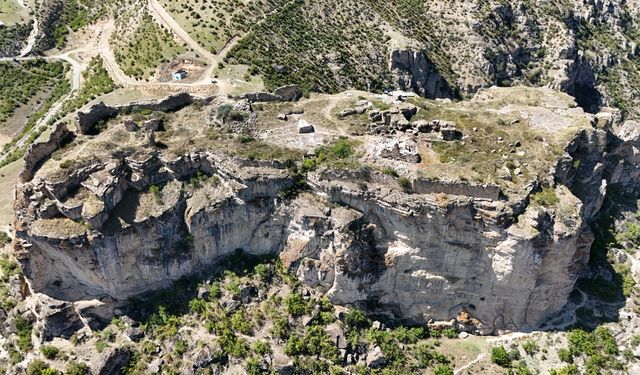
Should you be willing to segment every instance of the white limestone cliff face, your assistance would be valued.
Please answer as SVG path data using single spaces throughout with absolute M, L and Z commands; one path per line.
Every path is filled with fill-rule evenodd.
M 588 260 L 592 236 L 588 223 L 597 215 L 608 187 L 613 184 L 628 192 L 638 190 L 637 136 L 631 123 L 615 125 L 615 121 L 599 121 L 593 129 L 582 129 L 542 182 L 535 181 L 523 195 L 494 199 L 459 195 L 407 193 L 388 184 L 388 177 L 376 172 L 319 171 L 308 175 L 310 190 L 291 200 L 280 195 L 295 184 L 282 164 L 222 158 L 211 153 L 193 153 L 174 158 L 144 154 L 116 161 L 96 161 L 78 166 L 64 178 L 43 180 L 41 175 L 17 188 L 16 202 L 18 246 L 16 252 L 36 292 L 44 292 L 58 299 L 76 300 L 106 295 L 119 300 L 168 285 L 177 278 L 198 272 L 240 249 L 255 255 L 278 255 L 306 284 L 322 289 L 335 304 L 358 305 L 403 320 L 418 323 L 455 318 L 463 310 L 478 320 L 473 329 L 486 334 L 503 329 L 532 329 L 565 305 L 579 273 Z M 560 203 L 546 208 L 530 200 L 542 183 L 552 186 Z M 209 177 L 202 180 L 192 178 L 199 172 Z

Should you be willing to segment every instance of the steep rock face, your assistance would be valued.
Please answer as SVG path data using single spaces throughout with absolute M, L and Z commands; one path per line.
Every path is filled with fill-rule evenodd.
M 586 262 L 590 240 L 582 236 L 586 223 L 580 219 L 582 204 L 565 188 L 558 188 L 558 194 L 562 194 L 564 204 L 553 213 L 539 206 L 530 206 L 520 217 L 518 223 L 508 224 L 506 218 L 512 210 L 502 203 L 458 197 L 444 203 L 437 203 L 427 197 L 408 197 L 396 194 L 378 197 L 342 182 L 342 188 L 330 184 L 326 185 L 330 200 L 350 208 L 359 214 L 345 229 L 347 234 L 343 234 L 327 248 L 307 253 L 313 261 L 305 260 L 304 280 L 314 280 L 306 274 L 320 272 L 308 265 L 314 263 L 331 268 L 327 260 L 335 259 L 331 270 L 323 273 L 334 276 L 317 277 L 319 286 L 330 285 L 327 291 L 333 302 L 341 304 L 364 303 L 376 300 L 385 311 L 391 311 L 395 317 L 415 322 L 449 319 L 466 310 L 483 323 L 481 332 L 490 332 L 496 329 L 533 327 L 548 315 L 564 306 L 577 276 L 577 264 Z
M 56 298 L 73 300 L 107 295 L 117 300 L 169 285 L 173 280 L 202 270 L 239 249 L 255 255 L 278 255 L 306 284 L 324 290 L 333 302 L 371 307 L 392 317 L 417 323 L 451 319 L 463 311 L 478 319 L 477 331 L 487 333 L 502 329 L 532 329 L 550 315 L 561 310 L 588 258 L 593 237 L 588 226 L 599 210 L 608 187 L 615 185 L 628 192 L 637 190 L 638 170 L 636 123 L 619 124 L 616 113 L 602 113 L 592 117 L 594 127 L 582 126 L 554 164 L 523 190 L 506 197 L 498 185 L 475 185 L 468 183 L 415 181 L 410 193 L 399 188 L 394 178 L 366 169 L 311 172 L 308 176 L 310 191 L 285 200 L 280 193 L 294 187 L 294 179 L 280 163 L 242 160 L 202 150 L 177 155 L 143 147 L 138 152 L 103 160 L 92 157 L 61 171 L 50 169 L 19 185 L 16 191 L 17 254 L 36 292 L 43 291 Z M 537 203 L 533 196 L 544 187 L 553 192 L 559 202 Z
M 274 200 L 277 193 L 291 186 L 292 181 L 283 170 L 257 167 L 261 174 L 246 173 L 253 167 L 243 166 L 244 172 L 227 170 L 211 155 L 191 155 L 177 160 L 148 159 L 141 167 L 131 160 L 122 168 L 111 168 L 104 174 L 104 170 L 109 165 L 95 166 L 90 176 L 112 186 L 99 202 L 98 209 L 90 207 L 96 204 L 87 198 L 76 211 L 83 214 L 79 216 L 72 211 L 60 209 L 45 216 L 41 207 L 48 204 L 45 196 L 61 196 L 61 192 L 36 180 L 18 190 L 17 205 L 21 219 L 30 228 L 20 236 L 27 240 L 28 258 L 24 258 L 25 273 L 32 279 L 34 288 L 62 298 L 75 298 L 78 292 L 92 294 L 108 294 L 119 299 L 157 288 L 183 276 L 188 275 L 241 248 L 255 254 L 267 254 L 273 252 L 281 241 L 276 231 L 283 226 L 273 222 Z M 217 176 L 195 192 L 182 180 L 203 170 Z M 73 221 L 81 219 L 87 211 L 95 211 L 103 216 L 96 222 L 86 217 L 87 227 L 82 226 Z M 83 178 L 67 181 L 66 191 L 77 189 Z M 148 191 L 150 185 L 161 186 L 156 192 Z M 33 204 L 27 207 L 21 205 L 29 199 Z
M 389 69 L 394 77 L 396 83 L 400 89 L 415 92 L 424 97 L 431 98 L 444 98 L 449 97 L 453 94 L 448 82 L 443 78 L 433 64 L 422 51 L 406 50 L 392 50 L 390 58 Z

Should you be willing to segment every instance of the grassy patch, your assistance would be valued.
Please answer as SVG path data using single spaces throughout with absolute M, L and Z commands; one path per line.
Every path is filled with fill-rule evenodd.
M 556 194 L 554 187 L 545 187 L 539 192 L 531 196 L 531 201 L 534 203 L 544 207 L 553 207 L 560 203 L 560 200 Z
M 126 74 L 137 79 L 146 79 L 151 77 L 154 73 L 157 67 L 174 57 L 182 53 L 186 52 L 186 48 L 176 42 L 173 35 L 159 26 L 150 15 L 145 13 L 141 19 L 140 23 L 132 35 L 117 41 L 118 47 L 115 52 L 115 56 L 118 63 Z
M 98 56 L 93 58 L 90 62 L 86 71 L 83 72 L 83 76 L 85 80 L 82 87 L 73 99 L 66 102 L 63 107 L 63 112 L 68 113 L 83 106 L 100 95 L 112 92 L 116 87 L 113 81 L 106 70 L 103 66 L 102 58 Z

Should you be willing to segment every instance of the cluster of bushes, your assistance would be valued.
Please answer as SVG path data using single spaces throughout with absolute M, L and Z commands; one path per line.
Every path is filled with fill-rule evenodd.
M 137 29 L 126 39 L 119 40 L 117 44 L 119 49 L 115 51 L 115 57 L 118 63 L 126 74 L 137 79 L 145 79 L 151 77 L 158 66 L 176 56 L 186 51 L 186 48 L 176 42 L 172 34 L 158 25 L 149 14 L 145 13 L 141 19 Z M 122 38 L 127 37 L 122 34 Z
M 437 351 L 438 341 L 427 341 L 431 334 L 422 327 L 400 327 L 390 330 L 373 327 L 370 319 L 360 310 L 350 309 L 338 320 L 333 306 L 325 297 L 321 298 L 305 292 L 295 276 L 287 272 L 279 261 L 265 261 L 239 251 L 221 264 L 227 270 L 205 283 L 192 279 L 182 279 L 172 289 L 159 292 L 147 301 L 135 303 L 143 310 L 149 311 L 148 318 L 142 318 L 141 328 L 145 331 L 145 339 L 135 350 L 134 360 L 126 370 L 127 374 L 144 374 L 149 359 L 160 347 L 167 354 L 161 372 L 179 371 L 184 366 L 183 359 L 198 347 L 207 346 L 205 342 L 191 342 L 179 332 L 180 327 L 200 327 L 214 335 L 218 344 L 211 355 L 223 363 L 230 361 L 237 363 L 243 362 L 248 374 L 257 374 L 269 372 L 274 345 L 281 345 L 285 353 L 293 358 L 296 373 L 343 373 L 347 370 L 357 373 L 369 373 L 369 369 L 362 366 L 346 367 L 338 349 L 325 327 L 336 323 L 344 328 L 346 338 L 353 351 L 380 346 L 387 360 L 383 370 L 392 374 L 431 368 L 439 375 L 452 374 L 451 360 Z M 231 301 L 239 301 L 233 308 L 229 308 Z M 280 290 L 290 290 L 286 295 L 276 292 Z M 243 299 L 252 294 L 252 303 Z M 252 339 L 260 331 L 260 340 Z
M 58 82 L 64 79 L 66 71 L 64 64 L 61 62 L 49 62 L 43 59 L 36 59 L 19 62 L 0 62 L 3 73 L 0 77 L 0 126 L 12 116 L 16 109 L 26 104 L 39 93 L 49 90 L 54 90 Z
M 92 59 L 89 64 L 87 69 L 82 73 L 85 80 L 83 86 L 73 99 L 66 102 L 63 107 L 62 111 L 68 113 L 85 105 L 98 96 L 111 92 L 116 88 L 116 86 L 103 65 L 102 57 L 98 56 Z
M 256 24 L 251 30 L 227 55 L 227 62 L 245 64 L 249 65 L 251 74 L 260 73 L 268 90 L 287 84 L 296 83 L 306 92 L 336 92 L 349 87 L 378 92 L 390 84 L 390 76 L 387 65 L 387 48 L 383 32 L 368 21 L 377 18 L 368 6 L 354 1 L 344 1 L 337 3 L 318 2 L 314 7 L 308 7 L 302 2 L 289 2 L 268 15 L 264 21 Z M 341 67 L 339 73 L 334 73 L 331 67 L 332 63 Z M 317 56 L 335 56 L 330 63 Z M 351 15 L 356 9 L 360 16 Z M 327 18 L 325 14 L 333 14 Z

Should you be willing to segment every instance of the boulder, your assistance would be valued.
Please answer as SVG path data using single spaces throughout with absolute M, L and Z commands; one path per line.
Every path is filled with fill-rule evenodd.
M 42 341 L 50 341 L 57 337 L 68 339 L 76 332 L 84 327 L 83 323 L 73 304 L 69 302 L 59 301 L 49 297 L 42 295 L 39 301 L 40 303 L 37 308 L 37 312 L 39 316 L 40 332 Z
M 301 135 L 302 134 L 314 133 L 315 131 L 314 127 L 306 121 L 304 120 L 300 120 L 298 123 L 298 131 Z
M 297 101 L 302 98 L 303 94 L 302 90 L 296 85 L 288 85 L 277 88 L 274 92 L 275 95 L 285 101 Z
M 123 369 L 127 366 L 131 359 L 131 350 L 126 347 L 114 348 L 116 347 L 110 347 L 95 355 L 91 362 L 92 364 L 91 368 L 92 374 L 101 375 L 120 375 L 124 373 Z
M 162 120 L 157 118 L 156 118 L 145 121 L 143 124 L 143 128 L 146 130 L 151 131 L 159 131 L 162 125 Z
M 369 121 L 374 122 L 380 122 L 383 120 L 381 111 L 377 110 L 373 110 L 369 112 L 368 117 Z
M 132 132 L 138 131 L 140 129 L 138 125 L 132 120 L 130 119 L 128 119 L 124 121 L 123 125 L 127 131 Z
M 440 128 L 440 130 L 441 136 L 444 141 L 453 141 L 462 139 L 463 134 L 461 132 L 456 129 L 455 125 L 452 125 L 448 124 Z
M 277 119 L 283 121 L 287 121 L 288 119 L 288 118 L 287 114 L 281 113 L 279 115 L 278 113 Z
M 348 343 L 346 340 L 346 335 L 344 331 L 340 325 L 336 323 L 333 323 L 328 325 L 325 329 L 331 340 L 335 344 L 337 349 L 347 349 Z
M 411 120 L 411 119 L 417 112 L 417 108 L 415 105 L 409 104 L 403 104 L 402 106 L 398 107 L 398 110 L 401 115 L 407 120 Z
M 383 366 L 387 363 L 387 359 L 379 346 L 375 346 L 372 350 L 367 353 L 366 360 L 366 365 L 371 368 L 379 368 Z

